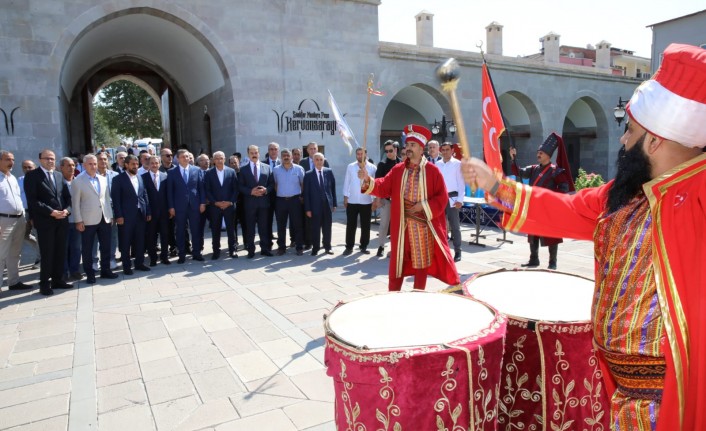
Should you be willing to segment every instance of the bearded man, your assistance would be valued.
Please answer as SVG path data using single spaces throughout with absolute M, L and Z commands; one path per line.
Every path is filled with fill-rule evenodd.
M 595 244 L 595 289 L 592 316 L 594 340 L 611 403 L 612 430 L 706 430 L 706 393 L 702 386 L 706 378 L 706 326 L 704 322 L 706 274 L 703 264 L 706 251 L 706 156 L 701 152 L 706 143 L 706 129 L 700 126 L 706 121 L 706 50 L 692 46 L 672 44 L 664 51 L 662 65 L 653 78 L 638 87 L 627 106 L 628 126 L 620 141 L 624 147 L 619 154 L 618 173 L 614 180 L 598 188 L 583 189 L 573 196 L 504 180 L 498 181 L 488 167 L 478 159 L 464 160 L 464 180 L 487 190 L 489 202 L 504 211 L 503 224 L 506 229 L 539 235 L 593 240 Z
M 448 197 L 444 179 L 439 169 L 423 156 L 424 147 L 431 137 L 431 131 L 419 125 L 407 125 L 404 130 L 406 138 L 406 161 L 395 165 L 385 177 L 373 180 L 366 169 L 360 169 L 358 175 L 361 180 L 362 192 L 381 198 L 391 198 L 391 217 L 390 226 L 392 253 L 389 269 L 389 282 L 388 287 L 390 291 L 400 291 L 404 276 L 414 275 L 414 289 L 425 289 L 428 274 L 450 285 L 456 285 L 460 283 L 458 274 L 448 246 L 445 215 Z

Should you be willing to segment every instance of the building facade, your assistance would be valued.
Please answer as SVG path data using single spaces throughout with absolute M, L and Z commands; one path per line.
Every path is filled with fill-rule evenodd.
M 434 68 L 447 57 L 456 57 L 462 66 L 458 95 L 473 155 L 481 154 L 481 54 L 433 47 L 433 14 L 424 11 L 415 17 L 419 42 L 415 45 L 380 42 L 378 36 L 378 0 L 273 1 L 269 2 L 165 0 L 37 0 L 4 2 L 0 23 L 2 65 L 0 75 L 0 106 L 6 114 L 5 127 L 0 124 L 0 146 L 14 152 L 17 159 L 36 158 L 39 149 L 50 148 L 61 154 L 92 151 L 92 99 L 107 83 L 126 78 L 148 90 L 160 108 L 165 128 L 164 145 L 188 148 L 195 152 L 244 152 L 249 144 L 259 145 L 262 156 L 269 142 L 277 142 L 283 147 L 303 147 L 310 141 L 319 142 L 338 177 L 354 158 L 340 140 L 327 98 L 330 90 L 361 145 L 367 143 L 370 159 L 381 160 L 380 143 L 389 138 L 398 139 L 405 123 L 433 124 L 452 113 L 435 77 Z M 621 130 L 611 114 L 619 97 L 628 98 L 641 79 L 614 75 L 610 66 L 605 68 L 502 56 L 502 25 L 490 24 L 487 59 L 509 132 L 502 146 L 517 145 L 520 163 L 533 163 L 538 145 L 554 130 L 565 137 L 572 165 L 613 177 Z M 372 73 L 385 96 L 371 98 L 366 135 L 365 118 L 368 76 Z

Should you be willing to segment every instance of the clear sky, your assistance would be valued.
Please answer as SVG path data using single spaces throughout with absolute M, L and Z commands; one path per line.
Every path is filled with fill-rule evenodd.
M 605 40 L 611 43 L 613 47 L 634 51 L 636 55 L 649 58 L 651 54 L 652 29 L 645 26 L 706 9 L 706 0 L 591 0 L 587 1 L 565 0 L 382 0 L 379 9 L 379 36 L 381 41 L 416 44 L 415 15 L 424 9 L 434 15 L 434 47 L 478 52 L 477 43 L 482 40 L 485 49 L 485 27 L 494 20 L 503 25 L 503 54 L 508 56 L 527 55 L 539 52 L 541 45 L 538 39 L 551 31 L 561 35 L 561 44 L 582 47 Z

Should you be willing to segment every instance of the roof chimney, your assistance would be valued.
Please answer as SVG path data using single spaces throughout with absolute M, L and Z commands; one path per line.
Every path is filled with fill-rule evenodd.
M 487 52 L 488 54 L 501 55 L 503 50 L 502 45 L 502 32 L 503 26 L 495 21 L 492 21 L 486 28 L 486 40 Z
M 433 47 L 433 15 L 427 11 L 423 10 L 415 16 L 416 20 L 416 42 L 418 46 Z
M 539 39 L 542 44 L 542 48 L 544 60 L 545 64 L 554 63 L 559 63 L 560 53 L 560 35 L 553 32 L 551 32 Z
M 603 39 L 602 41 L 597 44 L 596 51 L 596 58 L 595 67 L 599 69 L 610 69 L 611 65 L 611 44 Z

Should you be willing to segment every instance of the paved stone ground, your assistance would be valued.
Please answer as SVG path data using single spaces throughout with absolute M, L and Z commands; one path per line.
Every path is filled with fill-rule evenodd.
M 80 282 L 76 288 L 44 298 L 36 290 L 19 294 L 3 289 L 0 295 L 0 429 L 25 430 L 201 430 L 333 430 L 333 383 L 324 370 L 322 316 L 338 301 L 386 291 L 388 260 L 375 257 L 375 233 L 370 255 L 342 256 L 344 237 L 344 211 L 337 212 L 333 226 L 335 256 L 296 256 L 291 249 L 283 257 L 246 259 L 225 259 L 155 267 L 150 273 L 140 273 L 90 286 Z M 487 231 L 486 248 L 464 244 L 463 260 L 458 266 L 463 281 L 471 273 L 505 267 L 513 268 L 528 259 L 528 247 L 524 237 L 508 234 L 513 244 L 496 242 L 501 232 Z M 560 246 L 559 270 L 588 276 L 592 276 L 592 246 L 589 242 L 567 241 Z M 34 283 L 37 274 L 26 265 L 21 280 Z M 427 290 L 437 291 L 447 286 L 431 279 Z M 463 238 L 469 240 L 473 225 L 463 225 Z M 547 249 L 540 250 L 540 258 L 546 263 Z

